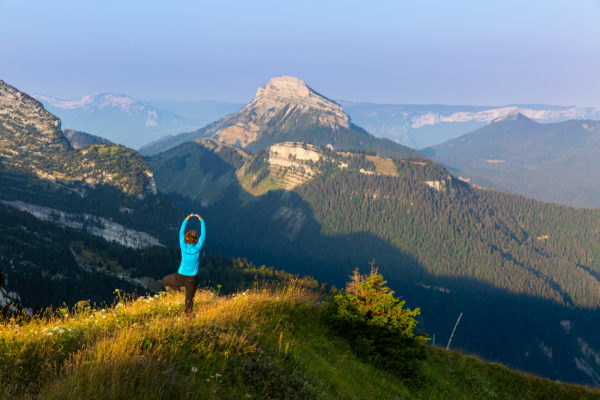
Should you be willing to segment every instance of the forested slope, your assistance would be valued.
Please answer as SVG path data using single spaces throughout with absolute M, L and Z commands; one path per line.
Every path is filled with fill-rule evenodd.
M 201 142 L 184 145 L 149 159 L 159 186 L 185 210 L 199 210 L 213 229 L 209 244 L 212 249 L 231 256 L 245 256 L 259 263 L 278 265 L 292 272 L 305 273 L 340 286 L 354 266 L 364 266 L 374 258 L 394 288 L 413 303 L 422 306 L 425 330 L 445 342 L 459 313 L 464 312 L 460 331 L 455 338 L 456 345 L 489 358 L 541 374 L 566 380 L 596 382 L 597 376 L 577 368 L 585 363 L 588 372 L 599 367 L 586 349 L 600 348 L 596 335 L 600 294 L 598 281 L 600 216 L 599 210 L 579 210 L 540 202 L 514 195 L 477 189 L 451 176 L 443 167 L 427 159 L 391 160 L 364 153 L 338 153 L 290 144 L 277 148 L 280 153 L 287 147 L 290 156 L 268 152 L 240 158 L 235 161 Z M 322 154 L 318 161 L 311 161 L 311 152 Z

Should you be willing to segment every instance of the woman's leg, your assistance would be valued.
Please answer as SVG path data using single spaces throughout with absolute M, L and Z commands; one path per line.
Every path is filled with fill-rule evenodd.
M 185 313 L 191 313 L 193 309 L 193 301 L 195 293 L 197 286 L 197 281 L 196 276 L 185 276 Z
M 180 276 L 182 276 L 177 273 L 176 273 L 165 276 L 162 281 L 165 288 L 170 289 L 174 291 L 178 291 L 181 286 L 183 286 L 183 285 L 181 281 Z

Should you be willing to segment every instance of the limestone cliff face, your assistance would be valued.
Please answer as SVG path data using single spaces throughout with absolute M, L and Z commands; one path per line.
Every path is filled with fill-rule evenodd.
M 297 78 L 289 76 L 272 78 L 266 85 L 259 87 L 253 100 L 237 112 L 228 116 L 209 127 L 204 132 L 206 136 L 213 137 L 230 144 L 238 144 L 244 147 L 253 142 L 257 141 L 261 136 L 270 132 L 276 132 L 280 133 L 296 130 L 304 130 L 311 127 L 327 128 L 335 131 L 350 128 L 350 121 L 340 105 L 322 96 L 313 90 L 304 82 Z
M 80 229 L 86 228 L 89 233 L 103 238 L 110 242 L 115 241 L 122 245 L 133 248 L 142 248 L 150 246 L 161 245 L 158 239 L 144 232 L 134 230 L 104 218 L 86 214 L 72 214 L 56 209 L 40 206 L 19 201 L 6 201 L 0 200 L 0 203 L 10 206 L 29 213 L 42 220 L 56 223 L 63 226 Z
M 312 178 L 317 172 L 313 165 L 323 157 L 322 151 L 316 146 L 304 143 L 292 142 L 285 142 L 270 146 L 268 153 L 268 161 L 272 176 L 279 178 L 279 184 L 282 188 L 290 190 Z

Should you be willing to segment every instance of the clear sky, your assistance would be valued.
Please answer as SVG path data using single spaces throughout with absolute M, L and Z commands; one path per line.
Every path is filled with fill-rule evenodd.
M 110 91 L 124 93 L 140 99 L 167 100 L 198 100 L 209 99 L 245 102 L 252 98 L 257 87 L 273 76 L 294 75 L 306 81 L 316 90 L 330 98 L 383 103 L 426 103 L 494 105 L 521 103 L 600 106 L 600 0 L 541 1 L 517 0 L 433 1 L 429 0 L 395 1 L 307 0 L 298 1 L 224 0 L 199 1 L 161 0 L 0 0 L 0 78 L 24 91 L 74 99 L 86 94 Z

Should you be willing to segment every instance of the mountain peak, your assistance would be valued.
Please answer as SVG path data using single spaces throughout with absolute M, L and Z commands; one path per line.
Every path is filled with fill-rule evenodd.
M 534 122 L 532 120 L 521 113 L 519 108 L 515 108 L 515 109 L 491 121 L 493 123 L 505 121 L 530 121 Z
M 278 77 L 275 77 L 269 80 L 266 85 L 259 87 L 256 94 L 256 97 L 270 97 L 268 98 L 278 97 L 284 99 L 293 99 L 310 97 L 309 96 L 313 92 L 304 81 L 292 76 L 282 76 Z
M 270 79 L 265 85 L 258 88 L 255 98 L 239 110 L 195 132 L 183 134 L 144 147 L 140 150 L 146 154 L 154 154 L 188 141 L 209 137 L 252 151 L 266 150 L 272 144 L 291 141 L 296 142 L 308 142 L 318 146 L 330 144 L 337 149 L 359 149 L 367 151 L 374 151 L 380 154 L 400 158 L 408 156 L 419 156 L 418 152 L 395 143 L 375 138 L 361 128 L 357 127 L 352 124 L 349 116 L 343 111 L 342 106 L 318 93 L 303 81 L 293 76 L 281 76 Z
M 292 112 L 296 117 L 301 115 L 306 116 L 313 120 L 312 123 L 335 130 L 350 127 L 350 119 L 340 105 L 311 89 L 304 81 L 292 76 L 281 76 L 270 79 L 265 85 L 258 88 L 255 98 L 241 110 L 242 113 L 250 111 L 255 114 L 255 123 L 268 125 L 274 119 L 290 117 Z

